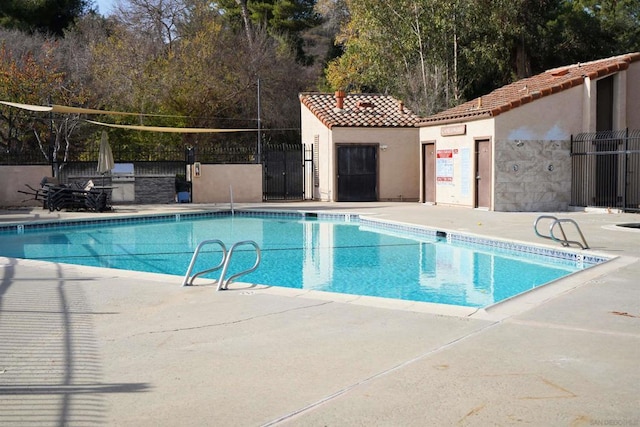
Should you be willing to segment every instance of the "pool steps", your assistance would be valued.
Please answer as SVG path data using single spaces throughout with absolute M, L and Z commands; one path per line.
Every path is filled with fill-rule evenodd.
M 256 270 L 260 263 L 261 259 L 261 251 L 259 245 L 254 241 L 250 240 L 240 241 L 233 244 L 231 248 L 227 250 L 226 245 L 220 239 L 209 239 L 199 243 L 195 250 L 184 278 L 182 286 L 191 286 L 196 277 L 222 269 L 220 276 L 217 282 L 217 289 L 218 291 L 227 289 L 230 282 L 239 277 Z M 256 252 L 256 259 L 254 265 L 250 268 L 237 273 L 231 276 L 225 280 L 228 269 L 234 250 L 241 246 L 253 246 Z M 192 275 L 191 274 L 196 262 L 198 256 L 203 247 L 212 244 L 217 244 L 222 250 L 222 258 L 220 262 L 217 266 L 198 272 Z

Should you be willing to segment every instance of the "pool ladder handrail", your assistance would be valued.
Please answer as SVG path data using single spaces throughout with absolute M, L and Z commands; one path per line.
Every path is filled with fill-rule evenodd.
M 230 282 L 237 278 L 241 276 L 252 272 L 256 270 L 260 263 L 261 259 L 261 251 L 259 245 L 255 241 L 249 240 L 240 241 L 233 244 L 228 253 L 226 261 L 224 264 L 220 277 L 218 281 L 218 286 L 217 290 L 226 290 Z M 256 252 L 256 259 L 254 265 L 250 268 L 242 271 L 230 276 L 228 279 L 224 280 L 225 275 L 226 275 L 231 258 L 235 249 L 238 247 L 244 245 L 249 245 L 253 246 Z
M 567 247 L 573 244 L 578 245 L 583 249 L 590 249 L 583 234 L 579 226 L 575 220 L 568 218 L 562 218 L 560 219 L 554 216 L 548 215 L 541 215 L 534 221 L 534 231 L 537 236 L 555 241 L 560 243 L 564 246 Z M 570 223 L 574 225 L 581 238 L 582 242 L 568 239 L 561 223 Z M 540 234 L 538 230 L 538 223 L 543 219 L 547 219 L 552 220 L 549 230 L 549 235 Z M 555 236 L 553 231 L 556 225 L 558 226 L 562 235 L 562 239 Z
M 203 240 L 196 248 L 193 255 L 183 281 L 182 286 L 188 286 L 192 285 L 195 278 L 204 274 L 218 270 L 222 268 L 221 274 L 217 282 L 218 284 L 217 291 L 227 289 L 230 282 L 245 274 L 255 271 L 259 265 L 261 260 L 261 251 L 259 245 L 254 241 L 249 240 L 236 242 L 228 251 L 223 241 L 217 239 Z M 231 276 L 225 280 L 229 265 L 234 251 L 238 246 L 252 245 L 256 251 L 256 260 L 254 264 L 251 268 L 242 271 Z M 217 244 L 221 247 L 223 254 L 221 261 L 217 266 L 196 273 L 191 276 L 191 273 L 195 265 L 198 256 L 202 248 L 210 244 Z

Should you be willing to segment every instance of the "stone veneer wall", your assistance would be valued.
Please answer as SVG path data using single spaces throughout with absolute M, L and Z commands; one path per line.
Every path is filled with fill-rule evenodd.
M 570 141 L 516 140 L 497 140 L 495 146 L 495 169 L 494 210 L 499 211 L 515 212 L 524 211 L 529 212 L 544 211 L 548 212 L 568 210 L 571 198 L 571 172 Z
M 124 188 L 125 183 L 121 183 L 114 179 L 114 186 L 123 185 L 121 191 L 128 194 L 126 197 L 118 197 L 126 200 L 131 198 L 131 192 L 133 192 L 133 202 L 120 201 L 116 203 L 157 204 L 176 203 L 176 194 L 175 183 L 177 174 L 183 175 L 187 172 L 184 164 L 180 162 L 134 162 L 135 180 L 133 184 L 133 189 L 129 188 Z M 124 196 L 124 194 L 118 194 L 118 196 Z
M 135 179 L 135 203 L 142 204 L 161 204 L 174 203 L 176 195 L 175 192 L 175 176 L 137 176 Z

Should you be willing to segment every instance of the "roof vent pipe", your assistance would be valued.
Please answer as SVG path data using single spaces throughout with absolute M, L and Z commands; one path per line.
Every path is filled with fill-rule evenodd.
M 404 103 L 401 101 L 399 101 L 398 105 L 399 109 L 399 113 L 402 114 L 404 114 Z
M 343 91 L 336 91 L 335 94 L 336 104 L 336 108 L 340 110 L 342 110 L 344 107 L 344 99 L 346 95 L 347 94 Z

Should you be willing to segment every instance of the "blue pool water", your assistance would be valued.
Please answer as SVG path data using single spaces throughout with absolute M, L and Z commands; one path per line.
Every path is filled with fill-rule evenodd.
M 524 247 L 511 248 L 509 244 L 498 245 L 459 236 L 444 238 L 437 231 L 411 229 L 375 222 L 363 223 L 355 217 L 345 217 L 350 221 L 282 215 L 277 217 L 248 214 L 231 216 L 227 215 L 157 218 L 143 222 L 85 223 L 81 225 L 12 229 L 0 232 L 0 255 L 4 256 L 184 276 L 195 248 L 203 240 L 220 239 L 229 247 L 236 241 L 251 240 L 257 242 L 262 251 L 262 262 L 257 270 L 239 279 L 243 282 L 417 301 L 476 307 L 488 306 L 592 265 L 603 260 L 576 258 L 574 254 Z M 235 253 L 228 274 L 251 267 L 256 259 L 252 246 Z M 208 246 L 193 271 L 203 270 L 219 263 L 222 256 L 219 246 Z M 217 279 L 219 271 L 208 276 Z M 176 286 L 181 283 L 182 278 L 176 278 Z

